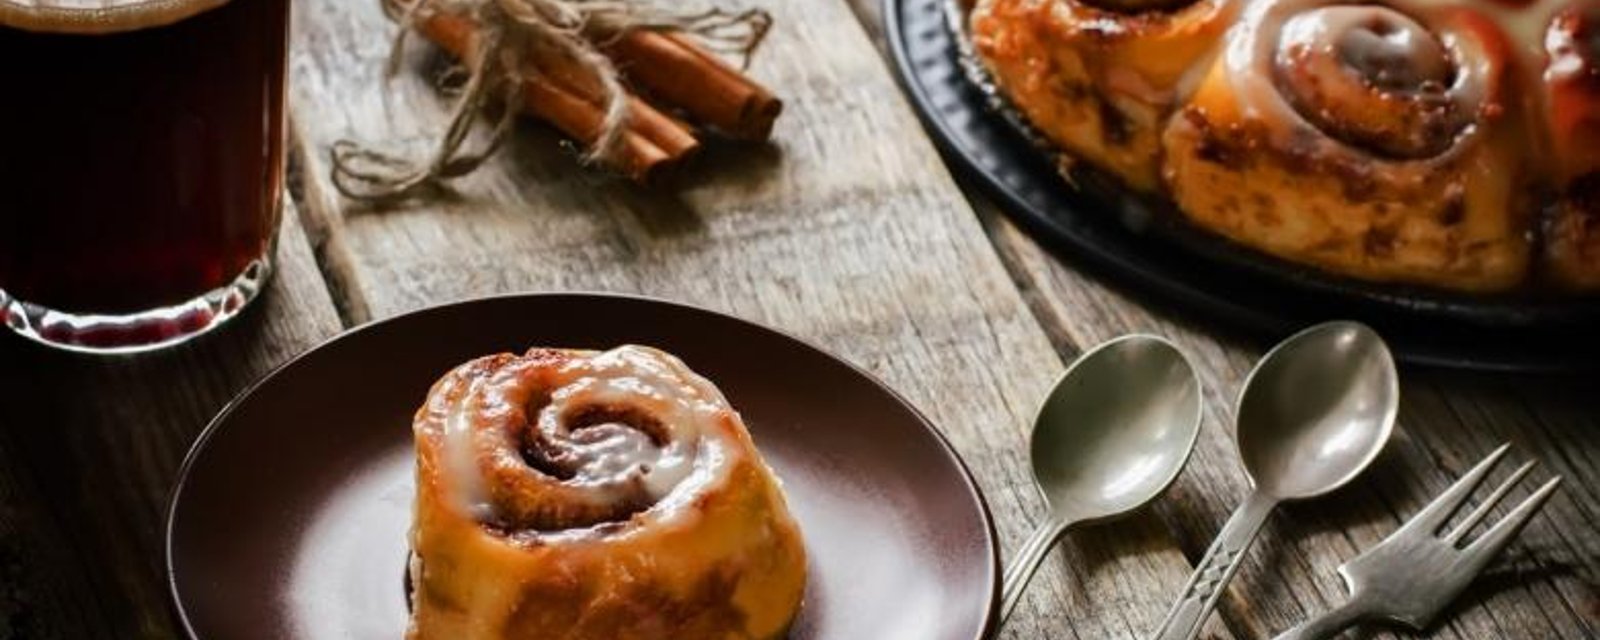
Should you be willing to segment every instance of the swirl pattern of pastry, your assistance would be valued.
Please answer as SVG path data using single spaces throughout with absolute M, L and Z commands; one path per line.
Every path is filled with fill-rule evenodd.
M 1509 288 L 1526 278 L 1531 202 L 1523 197 L 1526 176 L 1518 169 L 1521 148 L 1505 91 L 1507 45 L 1486 18 L 1469 12 L 1446 12 L 1424 17 L 1377 5 L 1329 5 L 1307 0 L 1268 0 L 1248 8 L 1230 42 L 1163 137 L 1167 178 L 1173 200 L 1191 220 L 1238 242 L 1283 257 L 1371 280 L 1431 283 L 1460 289 L 1495 290 Z
M 1062 150 L 1110 173 L 1134 189 L 1166 196 L 1191 223 L 1259 251 L 1347 276 L 1478 292 L 1549 286 L 1600 291 L 1600 83 L 1600 7 L 1588 0 L 1197 0 L 1191 4 L 1097 5 L 1115 0 L 981 0 L 969 17 L 975 51 L 1011 103 Z M 1120 120 L 1092 114 L 1089 104 L 1112 105 Z
M 689 638 L 759 640 L 781 637 L 797 612 L 805 585 L 805 554 L 798 530 L 772 473 L 762 461 L 740 419 L 715 387 L 668 353 L 626 345 L 603 353 L 546 349 L 484 357 L 458 367 L 436 383 L 414 422 L 417 457 L 417 491 L 411 540 L 413 600 L 409 639 L 568 639 Z

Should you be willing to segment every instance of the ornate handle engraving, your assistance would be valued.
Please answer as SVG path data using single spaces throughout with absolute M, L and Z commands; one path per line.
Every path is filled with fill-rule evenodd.
M 1195 640 L 1207 616 L 1214 607 L 1224 588 L 1238 568 L 1241 559 L 1275 505 L 1277 500 L 1254 491 L 1229 519 L 1197 567 L 1161 627 L 1153 637 L 1157 640 Z

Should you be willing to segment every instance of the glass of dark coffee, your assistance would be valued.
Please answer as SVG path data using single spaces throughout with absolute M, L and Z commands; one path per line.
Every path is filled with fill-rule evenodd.
M 0 318 L 15 332 L 52 346 L 78 351 L 110 353 L 140 351 L 179 343 L 228 321 L 255 297 L 271 271 L 274 240 L 279 223 L 284 165 L 284 98 L 289 0 L 0 0 L 0 59 L 5 61 L 6 98 L 0 100 Z

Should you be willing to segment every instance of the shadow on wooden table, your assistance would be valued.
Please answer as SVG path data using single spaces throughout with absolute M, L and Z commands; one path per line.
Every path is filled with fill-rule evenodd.
M 504 207 L 504 203 L 521 201 L 505 191 L 545 191 L 549 196 L 567 199 L 558 209 L 566 216 L 575 211 L 594 216 L 618 209 L 629 213 L 629 226 L 638 228 L 653 239 L 697 235 L 707 230 L 703 215 L 696 210 L 691 192 L 702 189 L 724 192 L 734 190 L 752 194 L 765 194 L 769 183 L 781 177 L 783 150 L 773 143 L 743 143 L 712 137 L 705 140 L 701 154 L 652 185 L 637 185 L 622 176 L 586 164 L 579 151 L 547 125 L 524 121 L 504 143 L 503 158 L 488 161 L 510 163 L 509 174 L 520 177 L 514 184 L 494 179 L 499 172 L 484 169 L 482 178 L 471 175 L 422 188 L 406 197 L 380 201 L 353 200 L 340 196 L 341 212 L 348 217 L 410 213 L 484 215 L 484 207 Z M 552 211 L 527 211 L 527 215 L 549 215 Z M 411 154 L 421 158 L 426 150 L 417 148 Z M 570 189 L 572 183 L 583 185 L 583 189 Z
M 239 391 L 272 367 L 339 329 L 324 290 L 298 286 L 315 277 L 298 228 L 289 223 L 280 239 L 279 272 L 257 302 L 219 330 L 185 345 L 153 353 L 119 357 L 84 356 L 47 349 L 6 332 L 0 336 L 0 639 L 172 637 L 164 576 L 163 530 L 168 493 L 189 445 L 213 415 Z
M 1164 530 L 1164 525 L 1154 511 L 1146 509 L 1111 523 L 1086 527 L 1073 531 L 1063 539 L 1061 546 L 1070 550 L 1068 554 L 1060 554 L 1059 558 L 1070 558 L 1081 562 L 1081 571 L 1086 574 L 1105 570 L 1105 565 L 1113 563 L 1124 557 L 1157 552 L 1171 546 L 1171 538 Z M 1174 592 L 1181 585 L 1171 585 Z

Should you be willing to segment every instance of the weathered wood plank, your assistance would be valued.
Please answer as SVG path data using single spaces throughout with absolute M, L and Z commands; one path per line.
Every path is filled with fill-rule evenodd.
M 9 334 L 0 337 L 0 480 L 0 637 L 20 640 L 166 638 L 178 635 L 168 612 L 163 557 L 163 524 L 168 493 L 184 453 L 201 428 L 234 394 L 275 365 L 339 330 L 340 324 L 291 206 L 278 242 L 278 272 L 259 301 L 229 325 L 186 346 L 153 354 L 119 358 L 93 358 L 48 351 Z
M 645 190 L 576 168 L 545 127 L 522 125 L 506 153 L 459 185 L 459 199 L 405 205 L 381 211 L 343 201 L 327 187 L 325 152 L 335 139 L 420 141 L 443 125 L 447 104 L 420 78 L 424 54 L 385 89 L 379 77 L 390 30 L 372 2 L 305 0 L 296 8 L 300 47 L 293 58 L 295 127 L 306 144 L 308 222 L 347 317 L 359 321 L 466 296 L 521 290 L 590 289 L 647 293 L 696 303 L 778 326 L 819 342 L 889 380 L 941 424 L 974 469 L 995 508 L 1008 550 L 1039 515 L 1040 502 L 1027 476 L 1022 434 L 1039 397 L 1062 365 L 1013 286 L 857 22 L 842 2 L 769 2 L 779 25 L 752 71 L 788 100 L 772 146 L 713 146 L 679 192 Z M 1157 519 L 1144 517 L 1110 532 L 1090 532 L 1064 546 L 1068 562 L 1055 562 L 1038 578 L 1008 637 L 1134 637 L 1162 607 L 1149 585 L 1181 581 L 1186 566 Z

